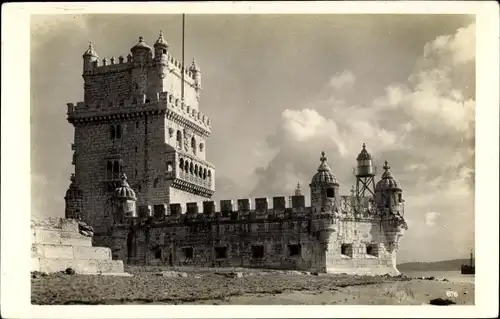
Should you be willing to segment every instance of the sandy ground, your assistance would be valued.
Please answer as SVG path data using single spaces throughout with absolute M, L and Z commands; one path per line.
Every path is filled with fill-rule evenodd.
M 240 272 L 242 277 L 230 276 L 231 272 L 217 273 L 208 271 L 200 272 L 184 272 L 182 278 L 176 273 L 163 276 L 156 272 L 136 271 L 133 277 L 125 277 L 90 275 L 68 275 L 62 274 L 36 275 L 32 280 L 32 304 L 200 304 L 211 305 L 226 304 L 241 305 L 298 304 L 321 305 L 343 304 L 368 305 L 414 305 L 429 304 L 429 300 L 436 298 L 447 298 L 455 301 L 457 305 L 474 305 L 474 284 L 470 283 L 435 280 L 428 280 L 401 278 L 339 275 L 287 273 L 259 272 L 252 271 Z

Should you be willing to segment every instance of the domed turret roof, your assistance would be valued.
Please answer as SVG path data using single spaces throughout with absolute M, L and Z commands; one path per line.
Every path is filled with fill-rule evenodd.
M 113 196 L 116 199 L 122 199 L 137 200 L 136 195 L 134 191 L 129 185 L 127 181 L 127 178 L 125 174 L 122 174 L 121 180 L 122 179 L 121 185 L 117 188 L 115 190 Z
M 326 184 L 335 185 L 339 185 L 337 181 L 335 176 L 332 173 L 327 163 L 327 157 L 325 156 L 325 152 L 322 152 L 322 156 L 320 159 L 321 163 L 319 167 L 318 166 L 318 171 L 313 177 L 311 183 L 311 185 L 317 185 Z
M 144 41 L 144 39 L 141 35 L 139 38 L 139 42 L 133 47 L 131 48 L 131 52 L 136 52 L 134 51 L 142 49 L 145 50 L 149 51 L 151 50 L 151 46 L 150 48 Z
M 358 161 L 363 160 L 371 160 L 372 158 L 371 154 L 366 150 L 366 145 L 367 144 L 363 143 L 363 146 L 362 150 L 359 154 L 357 158 Z
M 164 32 L 160 30 L 159 38 L 157 40 L 154 45 L 154 47 L 163 47 L 168 48 L 168 46 L 169 46 L 167 42 L 164 38 L 163 33 Z
M 71 175 L 70 179 L 71 183 L 67 191 L 66 190 L 66 195 L 65 197 L 66 199 L 77 198 L 82 196 L 82 194 L 81 190 L 77 187 L 76 182 L 75 174 L 71 174 Z
M 385 165 L 383 168 L 385 171 L 382 176 L 382 179 L 376 184 L 375 191 L 394 190 L 401 190 L 401 188 L 399 184 L 394 178 L 391 172 L 390 171 L 390 166 L 389 166 L 387 161 L 385 161 Z
M 195 59 L 193 57 L 192 63 L 189 69 L 190 71 L 195 72 L 199 72 L 200 70 L 196 63 Z
M 87 56 L 98 57 L 98 56 L 95 50 L 94 49 L 92 42 L 90 42 L 89 45 L 88 49 L 84 52 L 83 57 Z

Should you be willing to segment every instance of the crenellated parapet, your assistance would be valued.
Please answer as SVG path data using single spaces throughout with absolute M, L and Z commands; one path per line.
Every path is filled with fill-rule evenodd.
M 180 96 L 167 92 L 160 92 L 159 95 L 159 100 L 161 104 L 166 106 L 171 112 L 168 113 L 168 118 L 179 123 L 192 128 L 199 133 L 204 136 L 208 137 L 211 132 L 211 123 L 210 118 L 189 105 L 187 105 L 182 101 Z M 193 125 L 200 126 L 200 129 L 195 129 L 197 128 Z
M 161 92 L 148 99 L 145 94 L 117 100 L 109 100 L 90 103 L 79 102 L 75 104 L 73 103 L 67 103 L 67 115 L 69 123 L 83 122 L 102 121 L 131 118 L 144 116 L 144 114 L 166 114 L 167 118 L 178 123 L 190 128 L 201 136 L 209 137 L 211 133 L 211 122 L 209 117 L 182 102 L 179 97 L 167 92 Z
M 126 71 L 134 66 L 132 55 L 129 54 L 125 59 L 121 54 L 117 59 L 113 56 L 108 58 L 106 57 L 91 62 L 91 67 L 84 70 L 83 76 L 87 76 L 108 74 Z M 182 63 L 169 53 L 167 53 L 146 61 L 145 67 L 150 68 L 154 68 L 159 63 L 166 65 L 170 73 L 173 73 L 180 77 L 182 76 Z M 196 86 L 196 72 L 194 72 L 189 68 L 185 66 L 184 69 L 184 77 L 185 83 L 194 87 Z

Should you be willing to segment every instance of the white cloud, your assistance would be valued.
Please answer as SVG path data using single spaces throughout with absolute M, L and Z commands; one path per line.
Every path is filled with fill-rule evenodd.
M 426 225 L 431 227 L 436 225 L 436 221 L 440 214 L 436 212 L 427 212 L 425 216 L 425 223 Z
M 474 125 L 475 97 L 470 92 L 470 87 L 474 87 L 474 53 L 471 49 L 475 34 L 475 25 L 458 30 L 454 35 L 439 37 L 425 45 L 424 53 L 407 82 L 391 84 L 367 105 L 362 105 L 338 88 L 353 87 L 356 78 L 352 72 L 348 71 L 335 75 L 325 86 L 331 89 L 326 99 L 320 99 L 303 110 L 285 110 L 282 115 L 282 124 L 272 139 L 278 151 L 267 167 L 260 169 L 259 180 L 254 189 L 264 194 L 291 194 L 295 183 L 294 179 L 310 179 L 319 163 L 317 154 L 324 149 L 327 153 L 329 164 L 341 185 L 341 192 L 347 193 L 354 180 L 351 169 L 364 141 L 374 157 L 375 165 L 380 167 L 383 160 L 387 159 L 391 163 L 393 175 L 403 186 L 406 202 L 405 214 L 416 228 L 408 232 L 409 240 L 405 241 L 406 249 L 417 249 L 425 240 L 425 245 L 429 245 L 440 236 L 446 235 L 456 241 L 455 246 L 468 244 L 474 238 L 474 226 L 471 222 L 474 195 L 471 180 L 474 173 Z M 430 226 L 435 226 L 438 219 L 441 225 L 447 225 L 442 234 Z M 456 237 L 452 233 L 459 226 L 462 236 Z M 421 232 L 429 235 L 422 239 Z M 420 238 L 418 245 L 414 241 Z
M 328 85 L 332 88 L 339 90 L 352 87 L 355 81 L 356 81 L 356 77 L 355 76 L 351 71 L 346 70 L 341 73 L 337 74 L 330 78 Z

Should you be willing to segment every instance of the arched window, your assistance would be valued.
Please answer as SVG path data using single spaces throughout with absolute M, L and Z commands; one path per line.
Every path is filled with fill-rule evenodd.
M 198 175 L 201 179 L 203 176 L 203 169 L 200 167 L 199 170 Z
M 194 168 L 194 175 L 197 176 L 198 174 L 198 165 L 195 165 Z
M 203 179 L 205 180 L 207 177 L 207 171 L 206 167 L 203 171 Z
M 207 175 L 209 182 L 211 179 L 211 170 L 208 170 Z
M 180 149 L 182 148 L 182 134 L 180 130 L 178 130 L 177 133 L 177 138 L 176 136 L 177 144 L 177 148 Z
M 185 170 L 186 174 L 189 170 L 189 163 L 186 159 L 184 166 L 185 164 L 184 168 L 184 172 Z
M 179 162 L 179 167 L 182 171 L 184 168 L 184 160 L 181 158 Z
M 194 170 L 193 164 L 194 163 L 190 162 L 189 171 L 192 175 L 193 172 L 193 168 Z
M 197 155 L 196 154 L 196 141 L 194 135 L 191 140 L 191 147 L 193 154 Z
M 166 166 L 167 172 L 172 172 L 173 169 L 172 164 L 170 161 L 166 163 Z

